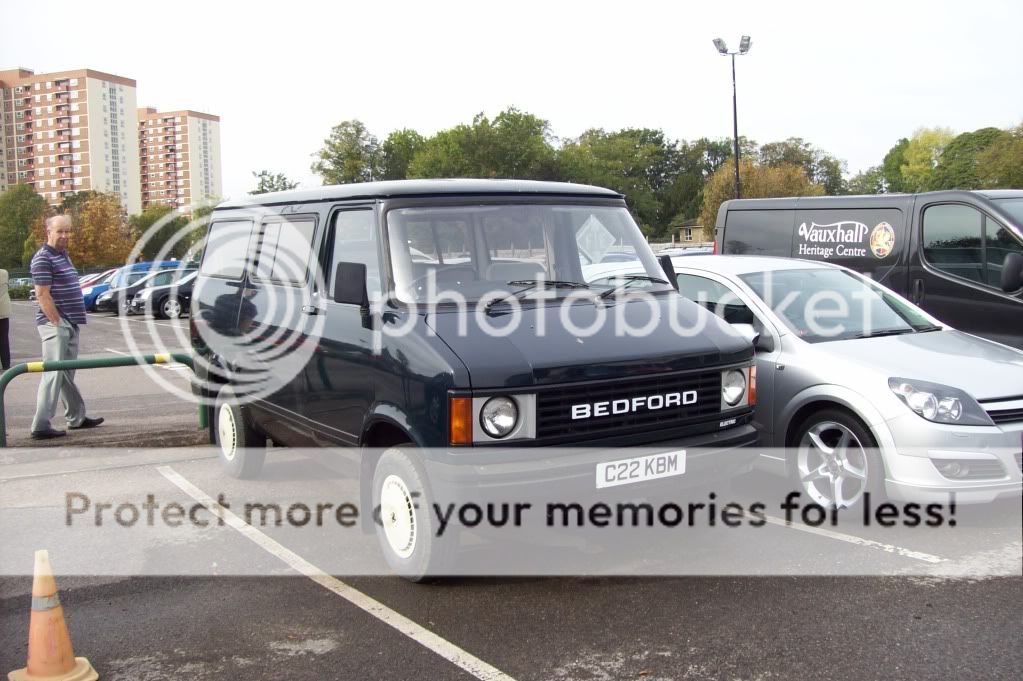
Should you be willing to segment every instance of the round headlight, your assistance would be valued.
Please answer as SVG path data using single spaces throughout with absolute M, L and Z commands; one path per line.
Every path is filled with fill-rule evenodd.
M 480 423 L 484 431 L 490 436 L 496 438 L 502 438 L 508 435 L 515 429 L 518 419 L 518 409 L 515 401 L 507 397 L 494 397 L 487 401 L 483 406 L 480 413 Z
M 962 415 L 963 411 L 962 405 L 959 399 L 953 398 L 945 398 L 939 401 L 937 410 L 938 416 L 950 421 L 958 421 Z
M 726 404 L 730 406 L 735 406 L 741 401 L 745 393 L 746 387 L 746 381 L 744 373 L 739 370 L 731 370 L 726 373 L 723 379 L 722 386 L 722 396 Z

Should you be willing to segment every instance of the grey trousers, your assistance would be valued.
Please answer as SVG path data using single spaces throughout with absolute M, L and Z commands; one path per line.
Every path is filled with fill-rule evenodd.
M 69 425 L 78 426 L 83 422 L 86 416 L 86 406 L 74 382 L 74 371 L 58 371 L 56 372 L 43 372 L 37 396 L 36 410 L 32 425 L 32 431 L 42 431 L 50 428 L 50 421 L 56 414 L 58 400 L 62 400 L 65 406 L 65 415 Z M 48 322 L 37 327 L 42 343 L 42 361 L 73 360 L 77 358 L 79 346 L 79 329 L 63 319 L 58 327 Z

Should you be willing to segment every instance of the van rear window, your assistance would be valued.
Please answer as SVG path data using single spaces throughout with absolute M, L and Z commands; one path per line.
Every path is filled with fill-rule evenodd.
M 793 236 L 794 210 L 738 210 L 727 212 L 723 253 L 734 254 L 790 256 Z

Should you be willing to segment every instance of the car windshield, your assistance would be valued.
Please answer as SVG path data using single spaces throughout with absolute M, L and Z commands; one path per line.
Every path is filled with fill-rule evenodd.
M 604 280 L 588 286 L 587 270 L 602 263 L 636 261 L 635 272 L 656 278 L 664 276 L 638 228 L 625 208 L 579 205 L 507 204 L 393 209 L 387 213 L 387 231 L 395 297 L 408 303 L 441 303 L 474 302 L 525 289 L 541 290 L 534 282 L 547 281 L 547 295 L 566 295 L 578 290 L 592 287 L 597 294 L 621 285 L 619 280 Z M 654 284 L 655 289 L 671 290 L 667 284 Z
M 802 339 L 811 342 L 820 342 L 928 331 L 936 328 L 924 314 L 907 301 L 891 294 L 846 271 L 827 269 L 802 269 L 759 272 L 739 276 L 773 310 L 783 323 Z

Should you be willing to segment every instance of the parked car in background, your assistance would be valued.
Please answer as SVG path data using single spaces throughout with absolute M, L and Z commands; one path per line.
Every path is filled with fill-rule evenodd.
M 181 264 L 177 261 L 164 261 L 160 262 L 143 262 L 124 266 L 116 270 L 105 279 L 81 289 L 87 311 L 96 311 L 96 304 L 98 297 L 111 288 L 120 288 L 134 283 L 154 270 L 174 268 Z
M 136 292 L 130 303 L 131 313 L 148 313 L 166 319 L 178 318 L 189 310 L 196 274 L 196 269 L 180 270 L 180 278 L 174 281 L 179 271 L 174 271 L 170 281 L 159 282 L 154 278 L 147 281 L 145 286 Z
M 117 268 L 111 268 L 104 271 L 95 273 L 88 274 L 80 278 L 80 287 L 83 289 L 95 283 L 103 281 L 117 270 Z
M 849 269 L 831 264 L 784 258 L 714 255 L 672 260 L 681 293 L 746 331 L 756 348 L 758 406 L 755 415 L 761 446 L 777 448 L 762 458 L 761 467 L 789 476 L 796 488 L 821 505 L 853 506 L 869 491 L 908 501 L 947 503 L 952 493 L 959 503 L 980 503 L 1020 494 L 1023 460 L 1023 352 L 950 328 L 890 290 Z M 605 266 L 602 277 L 614 276 Z M 619 274 L 634 271 L 622 265 Z
M 1023 190 L 982 190 L 857 196 L 730 200 L 721 205 L 716 222 L 717 245 L 720 253 L 793 257 L 837 263 L 869 276 L 953 327 L 1023 349 L 1023 323 L 1007 324 L 1005 319 L 1023 320 Z
M 132 313 L 131 306 L 132 301 L 136 294 L 147 286 L 161 286 L 169 284 L 196 270 L 193 268 L 177 267 L 172 269 L 162 269 L 148 274 L 127 286 L 116 288 L 110 288 L 97 299 L 96 307 L 97 311 L 108 311 L 120 313 Z

